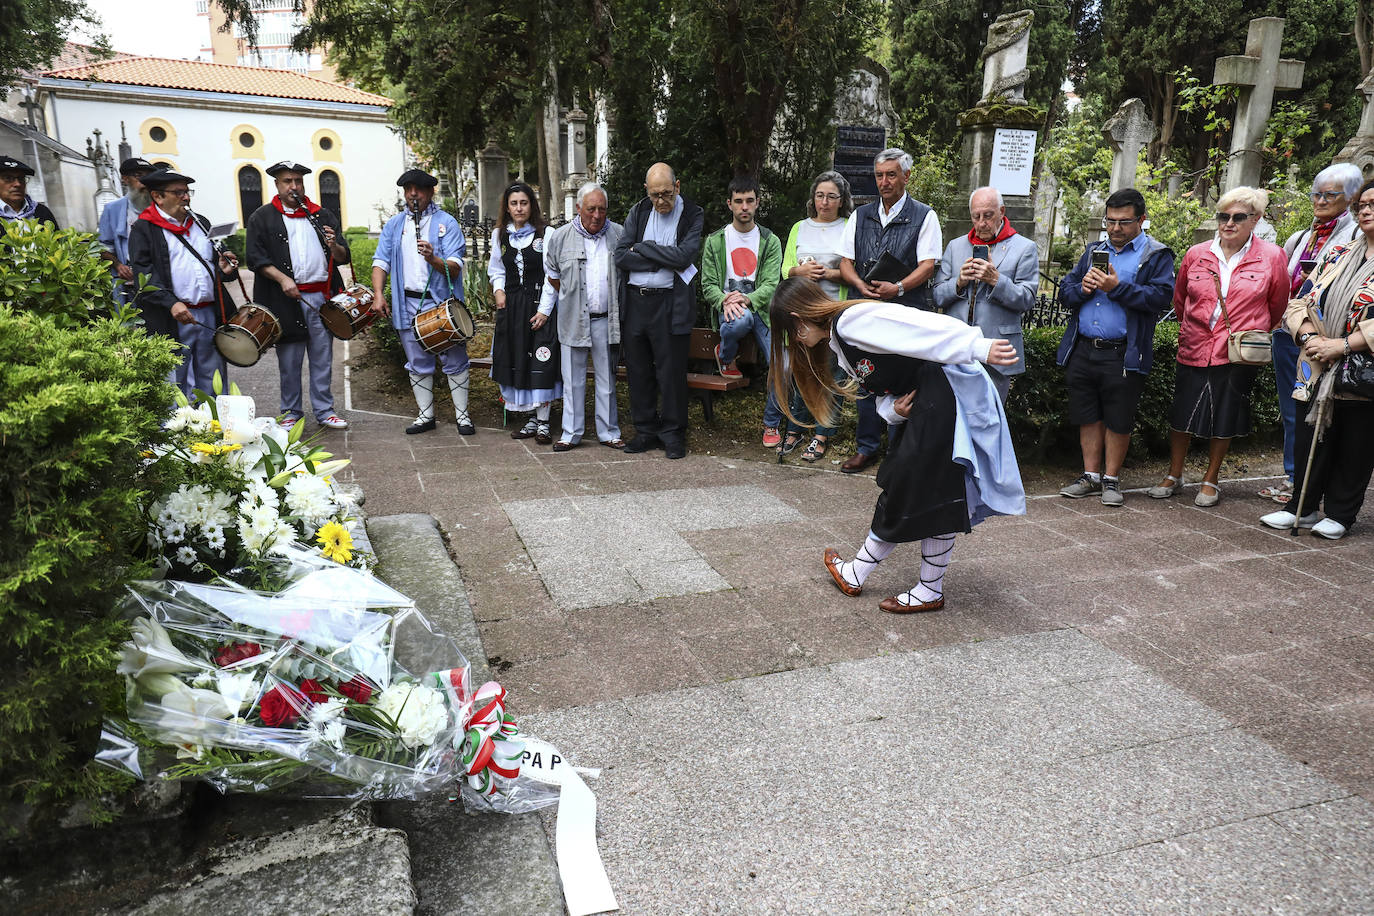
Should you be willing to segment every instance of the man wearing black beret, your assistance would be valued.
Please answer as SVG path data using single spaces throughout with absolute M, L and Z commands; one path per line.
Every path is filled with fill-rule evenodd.
M 9 220 L 32 219 L 50 223 L 57 229 L 57 221 L 51 210 L 45 204 L 34 201 L 27 193 L 27 179 L 35 173 L 33 168 L 21 161 L 8 156 L 0 156 L 0 219 Z

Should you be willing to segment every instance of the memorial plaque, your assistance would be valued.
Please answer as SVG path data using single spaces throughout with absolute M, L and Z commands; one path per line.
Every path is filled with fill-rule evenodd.
M 833 158 L 834 169 L 844 176 L 850 185 L 851 193 L 857 205 L 861 198 L 874 199 L 878 194 L 873 172 L 873 161 L 876 155 L 886 147 L 886 131 L 884 127 L 842 126 L 837 127 L 837 147 Z
M 1026 196 L 1030 194 L 1037 134 L 1034 130 L 998 128 L 995 134 L 988 184 L 997 189 L 1005 196 Z

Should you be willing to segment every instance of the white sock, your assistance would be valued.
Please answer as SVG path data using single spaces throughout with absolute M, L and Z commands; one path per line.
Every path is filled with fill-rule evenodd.
M 880 539 L 870 530 L 863 545 L 853 561 L 840 564 L 839 568 L 843 579 L 852 586 L 861 587 L 871 572 L 894 548 L 895 544 Z
M 458 373 L 447 376 L 450 391 L 454 407 L 457 425 L 462 425 L 472 423 L 468 414 L 469 377 L 469 370 L 465 369 Z
M 548 424 L 551 413 L 551 403 L 544 403 L 536 407 L 535 415 L 539 423 L 544 424 Z
M 427 422 L 434 419 L 433 376 L 410 373 L 409 376 L 418 410 L 416 422 Z
M 1102 478 L 1101 474 L 1097 472 L 1091 472 L 1085 470 L 1083 475 L 1095 483 L 1100 483 Z
M 955 537 L 954 533 L 924 539 L 921 543 L 922 557 L 919 583 L 908 591 L 898 596 L 899 602 L 907 606 L 937 601 L 943 596 L 942 585 L 946 568 L 951 558 Z

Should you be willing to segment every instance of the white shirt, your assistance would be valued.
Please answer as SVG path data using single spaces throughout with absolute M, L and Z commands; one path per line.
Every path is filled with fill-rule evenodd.
M 846 227 L 846 221 L 837 219 L 827 223 L 818 221 L 813 218 L 808 218 L 800 222 L 797 234 L 795 254 L 799 265 L 806 259 L 819 263 L 830 269 L 838 268 L 840 259 L 839 249 Z M 833 298 L 838 298 L 841 284 L 831 280 L 820 280 L 820 286 Z
M 1243 246 L 1233 255 L 1228 259 L 1224 255 L 1218 238 L 1214 238 L 1209 248 L 1218 260 L 1221 292 L 1223 298 L 1228 295 L 1230 281 L 1233 272 L 1249 250 L 1254 239 L 1253 232 Z M 1215 307 L 1208 326 L 1214 328 L 1222 316 L 1221 303 L 1219 300 Z
M 400 247 L 403 260 L 406 290 L 422 293 L 426 290 L 431 267 L 419 253 L 415 220 L 407 212 L 402 229 Z M 420 238 L 428 238 L 433 216 L 427 213 L 421 217 L 419 228 Z
M 747 232 L 741 233 L 731 223 L 725 227 L 725 244 L 727 275 L 726 291 L 738 290 L 747 294 L 753 292 L 756 287 L 759 264 L 758 255 L 761 235 L 757 226 Z
M 682 196 L 678 195 L 675 199 L 674 208 L 665 216 L 650 206 L 642 239 L 666 246 L 676 245 L 677 232 L 679 221 L 685 209 Z M 634 270 L 629 273 L 628 281 L 630 285 L 646 288 L 658 288 L 671 289 L 673 285 L 674 272 L 666 267 L 651 271 Z
M 583 307 L 586 314 L 608 313 L 611 300 L 609 261 L 610 255 L 607 243 L 607 234 L 603 233 L 599 238 L 581 238 L 585 257 L 585 273 L 586 285 Z M 547 280 L 561 280 L 561 273 L 554 261 L 545 259 L 546 282 L 543 287 L 539 312 L 550 315 L 560 298 L 557 292 Z M 559 232 L 577 232 L 569 226 L 564 226 Z
M 943 250 L 940 225 L 938 217 L 932 208 L 924 220 L 918 234 L 916 259 L 918 263 L 927 260 L 939 260 Z M 839 250 L 840 256 L 855 262 L 855 242 L 858 210 L 846 220 Z M 880 200 L 878 208 L 880 224 L 886 227 L 904 205 L 908 195 L 904 193 L 891 210 L 885 213 Z M 915 269 L 914 263 L 910 268 Z
M 327 279 L 327 263 L 319 235 L 308 217 L 293 218 L 286 215 L 283 219 L 286 228 L 292 269 L 295 282 L 319 282 Z M 298 212 L 295 209 L 287 209 L 286 213 Z
M 504 290 L 506 278 L 506 269 L 499 241 L 497 230 L 493 230 L 489 247 L 488 274 L 489 283 L 493 290 Z M 537 236 L 529 235 L 517 239 L 511 235 L 515 230 L 514 224 L 508 224 L 506 240 L 511 247 L 521 251 L 531 245 Z M 520 275 L 517 280 L 523 284 L 523 258 L 517 258 L 516 262 Z
M 179 240 L 175 233 L 162 228 L 169 253 L 169 262 L 172 278 L 172 291 L 177 300 L 192 306 L 214 299 L 213 285 L 209 271 Z M 208 236 L 198 223 L 193 221 L 190 231 L 182 236 L 200 255 L 206 264 L 213 264 L 213 247 Z M 178 222 L 159 207 L 158 212 L 170 223 Z

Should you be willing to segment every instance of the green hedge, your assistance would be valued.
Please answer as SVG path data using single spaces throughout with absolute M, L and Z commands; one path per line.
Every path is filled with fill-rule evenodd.
M 136 479 L 145 445 L 156 438 L 172 395 L 164 379 L 174 364 L 170 341 L 107 318 L 82 327 L 63 327 L 53 318 L 0 305 L 0 506 L 0 799 L 41 805 L 66 799 L 95 797 L 118 781 L 110 772 L 89 765 L 105 707 L 117 709 L 122 700 L 122 680 L 115 674 L 116 648 L 127 636 L 127 627 L 111 610 L 124 582 L 136 573 L 144 533 Z
M 1019 458 L 1029 461 L 1053 460 L 1079 454 L 1077 428 L 1066 420 L 1067 394 L 1063 372 L 1055 363 L 1056 353 L 1064 332 L 1064 327 L 1029 328 L 1024 332 L 1027 372 L 1015 380 L 1006 406 Z M 1132 454 L 1167 454 L 1169 433 L 1168 417 L 1173 398 L 1177 360 L 1177 324 L 1170 322 L 1157 325 L 1154 340 L 1154 361 L 1140 402 L 1132 445 Z M 1260 371 L 1251 397 L 1255 434 L 1270 437 L 1281 433 L 1273 371 L 1267 368 Z
M 0 301 L 20 311 L 47 315 L 60 327 L 78 327 L 96 317 L 109 315 L 112 304 L 113 280 L 108 263 L 100 259 L 100 248 L 94 235 L 73 229 L 57 230 L 50 224 L 31 221 L 2 221 L 0 225 Z

